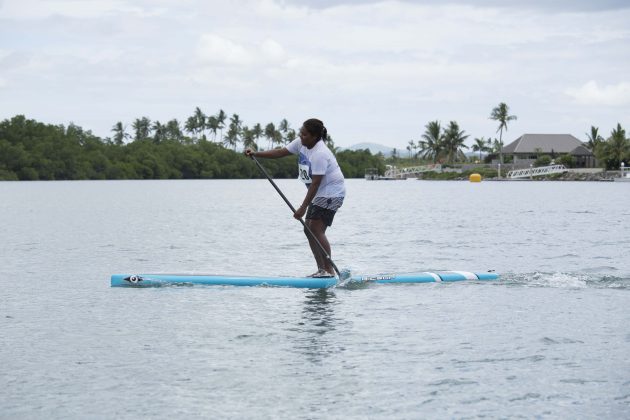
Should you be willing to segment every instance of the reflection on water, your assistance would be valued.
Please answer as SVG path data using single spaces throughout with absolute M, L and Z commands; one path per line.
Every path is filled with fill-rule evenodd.
M 300 321 L 298 330 L 299 334 L 296 341 L 296 347 L 310 362 L 317 363 L 321 363 L 325 357 L 333 352 L 337 352 L 339 348 L 333 348 L 334 346 L 326 335 L 328 333 L 335 330 L 341 319 L 336 317 L 334 309 L 338 302 L 334 291 L 325 289 L 306 291 L 302 314 L 302 320 Z

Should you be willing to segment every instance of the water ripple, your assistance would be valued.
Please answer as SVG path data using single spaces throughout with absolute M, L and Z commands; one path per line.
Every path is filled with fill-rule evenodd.
M 3 381 L 0 418 L 76 418 L 78 413 L 87 418 L 377 418 L 627 418 L 630 395 L 627 375 L 630 273 L 627 206 L 608 185 L 589 183 L 486 183 L 472 188 L 469 183 L 443 182 L 369 183 L 362 180 L 348 180 L 349 197 L 329 232 L 336 264 L 358 273 L 411 272 L 432 269 L 498 271 L 500 281 L 401 285 L 358 285 L 326 291 L 265 287 L 167 287 L 150 290 L 109 288 L 109 276 L 114 272 L 201 272 L 262 275 L 313 273 L 315 264 L 302 231 L 265 180 L 239 181 L 205 180 L 195 181 L 0 183 L 0 237 L 0 377 Z M 277 182 L 293 203 L 304 197 L 304 187 L 290 179 Z
M 444 379 L 437 381 L 428 383 L 428 385 L 433 386 L 442 386 L 446 385 L 447 387 L 467 385 L 475 385 L 479 383 L 477 382 L 472 380 L 466 379 Z
M 554 272 L 514 273 L 502 273 L 501 278 L 501 283 L 510 286 L 540 287 L 578 289 L 591 288 L 624 289 L 630 289 L 630 277 L 601 274 L 602 271 L 616 271 L 615 267 L 601 267 L 597 269 L 588 270 L 578 273 Z

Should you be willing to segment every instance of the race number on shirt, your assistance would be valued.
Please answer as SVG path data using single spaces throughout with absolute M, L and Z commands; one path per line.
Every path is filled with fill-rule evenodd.
M 298 175 L 299 180 L 306 184 L 311 184 L 312 180 L 309 174 L 310 170 L 310 166 L 308 165 L 303 164 L 299 164 L 298 167 L 299 174 Z

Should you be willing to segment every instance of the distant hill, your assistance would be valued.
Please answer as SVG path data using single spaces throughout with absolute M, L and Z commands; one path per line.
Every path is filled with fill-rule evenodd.
M 380 144 L 374 143 L 360 143 L 351 146 L 345 149 L 354 150 L 360 150 L 369 149 L 372 154 L 374 155 L 380 152 L 386 157 L 391 156 L 393 149 L 392 147 L 386 146 Z M 403 151 L 407 151 L 404 149 L 396 149 L 399 154 Z
M 374 143 L 360 143 L 350 146 L 346 148 L 341 148 L 341 150 L 360 150 L 369 149 L 372 154 L 375 155 L 380 152 L 386 157 L 390 157 L 392 154 L 393 148 L 385 145 Z M 407 157 L 409 152 L 405 147 L 397 148 L 398 156 L 403 157 Z M 466 157 L 474 156 L 479 157 L 479 152 L 475 152 L 468 150 L 463 152 Z M 482 152 L 482 157 L 487 155 L 487 152 Z

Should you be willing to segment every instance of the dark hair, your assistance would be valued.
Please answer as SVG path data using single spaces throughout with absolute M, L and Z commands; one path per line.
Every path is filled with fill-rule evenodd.
M 325 141 L 327 138 L 327 130 L 322 121 L 318 119 L 312 118 L 307 120 L 303 123 L 303 127 L 312 135 L 318 138 L 318 140 L 322 139 Z

